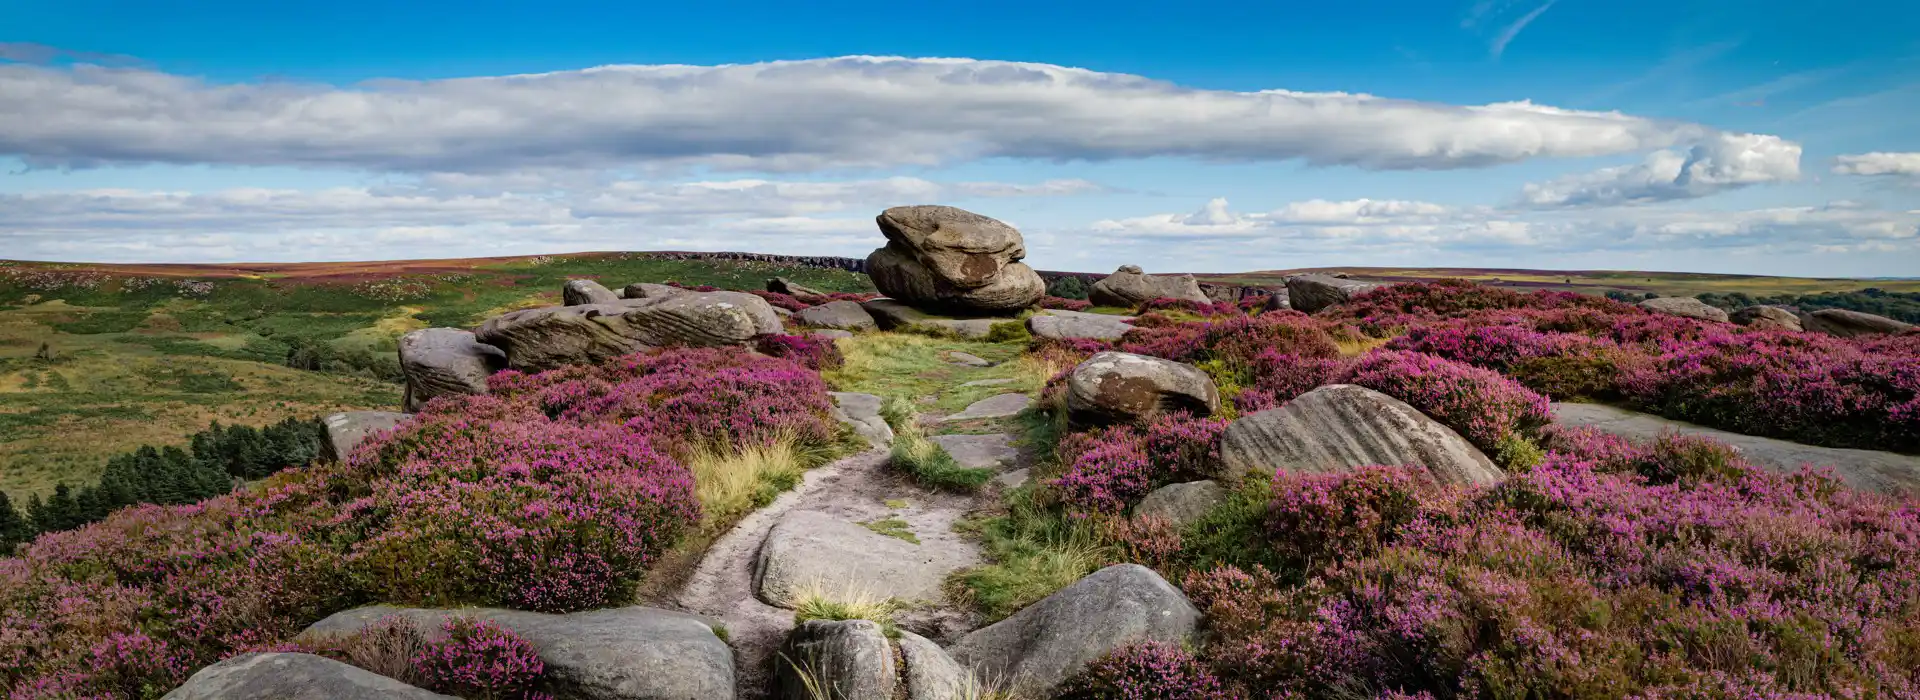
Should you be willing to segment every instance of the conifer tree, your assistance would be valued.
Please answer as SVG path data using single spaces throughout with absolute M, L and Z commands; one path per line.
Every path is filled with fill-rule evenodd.
M 17 545 L 28 540 L 32 533 L 25 516 L 16 509 L 5 491 L 0 491 L 0 557 L 10 554 Z

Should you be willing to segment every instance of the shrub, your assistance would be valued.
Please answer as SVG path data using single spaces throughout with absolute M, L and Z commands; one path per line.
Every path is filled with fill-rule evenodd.
M 1202 317 L 1233 316 L 1243 315 L 1244 311 L 1236 304 L 1228 302 L 1197 302 L 1192 300 L 1166 297 L 1158 297 L 1144 302 L 1136 309 L 1136 313 L 1143 314 L 1159 311 L 1178 312 Z
M 844 358 L 833 341 L 809 336 L 769 335 L 757 341 L 756 348 L 759 352 L 773 357 L 787 359 L 817 372 L 835 369 L 843 365 Z
M 1042 297 L 1038 303 L 1042 309 L 1054 309 L 1072 311 L 1084 311 L 1092 306 L 1091 302 L 1079 298 L 1063 297 L 1055 295 Z
M 1223 690 L 1219 681 L 1206 666 L 1178 645 L 1151 641 L 1118 649 L 1089 664 L 1085 670 L 1062 685 L 1055 697 L 1061 700 L 1223 700 L 1234 697 Z
M 1320 357 L 1305 357 L 1269 349 L 1256 356 L 1251 373 L 1256 378 L 1233 399 L 1238 410 L 1242 414 L 1275 408 L 1317 387 L 1342 381 L 1350 370 L 1351 362 L 1342 358 Z
M 1484 451 L 1494 451 L 1509 436 L 1525 436 L 1551 420 L 1547 399 L 1499 373 L 1420 353 L 1378 351 L 1361 358 L 1354 366 L 1349 381 L 1400 399 L 1429 416 L 1455 430 Z
M 1090 513 L 1119 513 L 1157 487 L 1183 478 L 1202 476 L 1219 457 L 1218 439 L 1228 422 L 1217 417 L 1202 419 L 1181 413 L 1159 415 L 1146 426 L 1117 425 L 1071 435 L 1056 448 L 1060 461 L 1067 466 L 1061 475 L 1047 484 L 1072 510 Z
M 1067 300 L 1086 300 L 1089 295 L 1091 285 L 1084 279 L 1076 275 L 1067 275 L 1058 278 L 1049 283 L 1046 288 L 1046 293 L 1053 298 L 1063 298 Z
M 984 340 L 991 343 L 1016 342 L 1025 342 L 1031 340 L 1033 336 L 1027 329 L 1024 323 L 1016 321 L 997 322 L 991 326 Z
M 747 293 L 755 295 L 767 301 L 771 306 L 792 311 L 798 311 L 808 308 L 810 304 L 792 295 L 761 290 L 748 290 Z
M 1216 321 L 1170 322 L 1148 316 L 1135 321 L 1136 328 L 1121 338 L 1119 350 L 1189 363 L 1218 360 L 1242 371 L 1251 366 L 1257 357 L 1268 351 L 1314 358 L 1330 358 L 1339 356 L 1339 348 L 1325 329 L 1306 315 L 1291 311 L 1280 311 L 1253 316 L 1238 316 Z
M 537 692 L 545 668 L 532 645 L 509 630 L 491 621 L 454 617 L 442 624 L 443 639 L 427 642 L 416 658 L 417 673 L 427 679 L 425 688 L 471 700 L 519 700 L 548 697 Z

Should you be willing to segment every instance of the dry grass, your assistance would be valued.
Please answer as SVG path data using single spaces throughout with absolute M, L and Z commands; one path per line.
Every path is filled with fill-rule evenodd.
M 1351 339 L 1336 339 L 1335 343 L 1342 357 L 1353 357 L 1358 356 L 1385 345 L 1390 342 L 1393 338 L 1362 338 L 1357 340 Z
M 791 599 L 796 625 L 811 620 L 866 620 L 880 624 L 890 637 L 895 635 L 894 615 L 901 607 L 894 599 L 881 595 L 867 587 L 851 583 L 835 586 L 817 580 L 810 582 L 794 593 Z
M 798 484 L 806 467 L 794 440 L 783 438 L 767 445 L 711 449 L 696 454 L 687 462 L 696 482 L 696 492 L 709 522 L 731 523 L 735 518 L 769 502 L 780 493 Z

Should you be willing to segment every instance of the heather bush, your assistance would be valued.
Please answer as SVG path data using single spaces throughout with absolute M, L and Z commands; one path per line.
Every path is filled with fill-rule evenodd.
M 1238 305 L 1227 302 L 1197 302 L 1192 300 L 1166 297 L 1158 297 L 1144 302 L 1136 309 L 1136 313 L 1145 314 L 1152 312 L 1174 312 L 1201 317 L 1232 316 L 1244 315 L 1244 311 Z
M 1435 320 L 1460 317 L 1487 311 L 1524 309 L 1537 310 L 1590 309 L 1608 313 L 1645 314 L 1642 310 L 1630 305 L 1606 299 L 1565 292 L 1540 291 L 1524 293 L 1474 283 L 1466 280 L 1446 279 L 1427 282 L 1395 284 L 1362 293 L 1349 302 L 1322 313 L 1329 318 L 1350 321 L 1374 336 L 1387 336 L 1399 329 Z
M 1551 420 L 1547 399 L 1499 373 L 1418 352 L 1377 351 L 1357 360 L 1347 381 L 1394 396 L 1456 431 L 1484 451 L 1495 452 L 1503 441 L 1528 435 Z
M 1062 474 L 1047 484 L 1071 510 L 1088 513 L 1120 513 L 1158 486 L 1189 478 L 1199 478 L 1218 457 L 1218 439 L 1228 422 L 1217 417 L 1201 419 L 1182 413 L 1161 415 L 1145 426 L 1119 425 L 1068 435 L 1055 450 L 1065 468 Z
M 1084 299 L 1068 298 L 1057 296 L 1043 296 L 1038 303 L 1041 308 L 1074 311 L 1084 311 L 1092 306 L 1091 302 Z
M 799 311 L 809 307 L 808 303 L 790 294 L 765 291 L 761 290 L 747 290 L 747 293 L 757 296 L 768 302 L 771 306 L 791 311 Z
M 1256 356 L 1251 370 L 1254 380 L 1234 397 L 1234 403 L 1240 413 L 1245 414 L 1277 407 L 1317 387 L 1342 381 L 1350 369 L 1351 361 L 1335 357 L 1304 357 L 1269 349 Z
M 545 668 L 532 645 L 509 630 L 491 621 L 453 617 L 443 624 L 440 638 L 428 641 L 415 659 L 416 672 L 426 679 L 425 688 L 471 700 L 535 700 L 550 697 L 537 691 Z
M 844 359 L 833 340 L 809 336 L 771 335 L 759 339 L 756 344 L 757 351 L 772 357 L 787 359 L 816 372 L 831 370 L 842 366 Z
M 1118 649 L 1089 664 L 1081 673 L 1062 684 L 1054 697 L 1060 700 L 1225 700 L 1244 696 L 1227 693 L 1208 667 L 1179 645 L 1150 641 Z
M 1448 520 L 1448 513 L 1458 508 L 1458 492 L 1432 486 L 1422 467 L 1408 467 L 1367 467 L 1341 474 L 1293 473 L 1283 471 L 1275 475 L 1272 487 L 1273 500 L 1267 512 L 1268 541 L 1280 570 L 1291 572 L 1318 571 L 1329 563 L 1370 556 L 1396 540 L 1399 532 L 1422 519 Z
M 1267 351 L 1313 358 L 1330 358 L 1339 356 L 1339 349 L 1331 335 L 1318 323 L 1306 315 L 1292 311 L 1279 311 L 1254 316 L 1233 316 L 1221 320 L 1182 322 L 1168 322 L 1145 315 L 1135 322 L 1136 328 L 1121 339 L 1119 350 L 1189 363 L 1218 360 L 1243 372 L 1250 368 L 1258 356 Z

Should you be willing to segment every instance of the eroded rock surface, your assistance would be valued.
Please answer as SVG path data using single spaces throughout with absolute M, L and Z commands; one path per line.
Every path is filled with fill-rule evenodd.
M 1067 381 L 1066 406 L 1070 420 L 1077 424 L 1094 425 L 1142 421 L 1169 410 L 1186 410 L 1198 416 L 1211 415 L 1220 405 L 1219 393 L 1211 378 L 1193 366 L 1149 356 L 1109 351 L 1095 354 L 1072 370 Z
M 433 398 L 446 395 L 475 395 L 488 393 L 486 379 L 492 374 L 508 366 L 506 354 L 499 348 L 479 341 L 474 333 L 456 328 L 427 328 L 406 333 L 398 342 L 399 361 L 406 380 L 405 411 L 413 412 Z
M 1692 297 L 1662 297 L 1638 302 L 1640 307 L 1656 312 L 1708 321 L 1728 322 L 1730 316 L 1725 311 Z
M 875 219 L 889 242 L 867 258 L 868 273 L 882 294 L 920 307 L 968 312 L 1008 312 L 1032 306 L 1045 292 L 1044 282 L 1034 270 L 1019 261 L 1027 255 L 1020 232 L 995 219 L 952 207 L 924 205 L 889 208 Z
M 1348 302 L 1356 295 L 1384 286 L 1324 274 L 1304 274 L 1287 278 L 1288 303 L 1293 309 L 1308 313 L 1313 313 L 1328 307 Z
M 1190 275 L 1162 275 L 1156 276 L 1144 274 L 1140 266 L 1126 265 L 1120 267 L 1111 275 L 1094 283 L 1089 290 L 1089 301 L 1098 306 L 1133 307 L 1156 298 L 1183 299 L 1200 303 L 1208 303 L 1212 301 L 1201 289 L 1197 281 Z
M 893 651 L 879 624 L 865 620 L 809 620 L 793 630 L 782 650 L 776 676 L 780 682 L 782 697 L 793 700 L 812 700 L 816 698 L 831 698 L 887 700 L 894 697 L 899 682 Z M 802 679 L 803 673 L 811 679 Z
M 163 696 L 163 700 L 456 700 L 452 697 L 431 692 L 325 657 L 302 653 L 250 653 L 229 658 L 202 669 L 190 677 L 184 684 Z
M 1812 312 L 1801 319 L 1803 327 L 1807 330 L 1844 338 L 1901 333 L 1914 327 L 1910 324 L 1882 316 L 1844 309 L 1823 309 Z
M 593 304 L 614 303 L 622 298 L 596 281 L 581 279 L 567 281 L 563 287 L 563 305 L 570 306 Z
M 857 434 L 866 439 L 873 447 L 882 448 L 890 446 L 894 437 L 893 431 L 880 414 L 883 398 L 872 394 L 845 392 L 829 392 L 835 401 L 834 418 L 852 427 Z
M 786 514 L 769 532 L 759 554 L 756 576 L 758 597 L 769 604 L 791 608 L 801 593 L 818 586 L 828 593 L 858 590 L 901 601 L 943 601 L 942 588 L 946 575 L 972 561 L 971 551 L 964 562 L 953 558 L 947 552 L 880 533 L 842 517 L 818 511 L 797 511 Z
M 858 302 L 842 300 L 810 307 L 794 312 L 793 319 L 797 322 L 810 327 L 846 330 L 872 330 L 878 327 L 874 318 Z
M 1171 484 L 1152 491 L 1133 508 L 1133 518 L 1158 518 L 1167 520 L 1179 528 L 1197 521 L 1213 508 L 1225 502 L 1229 495 L 1228 490 L 1215 481 L 1204 480 L 1192 482 Z
M 782 332 L 780 318 L 762 298 L 738 292 L 686 292 L 665 297 L 624 300 L 617 304 L 536 308 L 512 312 L 488 320 L 476 334 L 481 341 L 503 349 L 510 367 L 525 371 L 540 371 L 567 365 L 593 364 L 645 349 L 675 346 L 706 347 L 749 344 L 760 336 Z
M 1729 320 L 1740 325 L 1762 330 L 1777 330 L 1800 331 L 1804 330 L 1799 317 L 1790 311 L 1779 307 L 1763 305 L 1757 305 L 1739 309 L 1729 314 Z
M 1422 465 L 1442 484 L 1485 485 L 1499 482 L 1505 475 L 1462 436 L 1397 399 L 1356 385 L 1329 385 L 1312 390 L 1279 407 L 1236 419 L 1222 434 L 1220 476 L 1230 481 L 1271 475 L 1277 468 L 1297 472 L 1335 473 L 1373 465 Z
M 323 421 L 326 427 L 328 440 L 325 445 L 326 451 L 322 456 L 327 459 L 344 460 L 361 443 L 373 436 L 396 427 L 411 418 L 410 414 L 385 411 L 350 411 L 328 415 Z
M 1059 310 L 1043 310 L 1028 318 L 1026 324 L 1030 333 L 1038 337 L 1054 339 L 1084 338 L 1102 340 L 1116 340 L 1133 328 L 1130 317 Z

